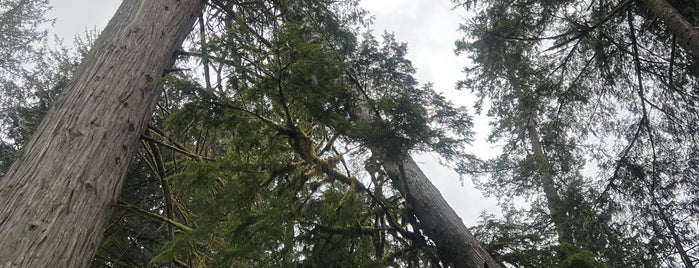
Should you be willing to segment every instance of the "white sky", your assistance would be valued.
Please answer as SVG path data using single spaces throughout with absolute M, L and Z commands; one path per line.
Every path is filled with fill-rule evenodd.
M 463 77 L 461 70 L 467 63 L 467 58 L 454 56 L 454 41 L 460 37 L 457 28 L 464 18 L 451 9 L 451 0 L 363 0 L 363 6 L 375 16 L 374 33 L 378 36 L 385 31 L 394 32 L 397 40 L 408 43 L 408 56 L 417 70 L 416 76 L 421 83 L 432 82 L 436 90 L 444 93 L 449 99 L 458 104 L 470 107 L 473 99 L 469 93 L 454 90 L 456 82 Z M 471 178 L 464 178 L 463 183 L 457 174 L 450 169 L 441 165 L 432 155 L 419 155 L 414 157 L 426 174 L 439 189 L 444 197 L 469 227 L 475 225 L 481 212 L 485 211 L 499 215 L 500 211 L 495 200 L 484 198 L 480 192 L 474 189 Z M 105 26 L 122 1 L 116 0 L 51 0 L 53 9 L 49 16 L 57 19 L 53 32 L 69 46 L 76 35 L 83 35 L 86 30 L 101 29 Z M 473 148 L 475 154 L 485 156 L 493 156 L 494 148 L 490 145 L 486 145 L 484 141 L 489 131 L 486 120 L 478 117 L 475 123 L 476 141 Z
M 362 4 L 375 18 L 373 29 L 377 36 L 385 31 L 394 33 L 397 41 L 408 43 L 408 57 L 417 71 L 416 76 L 421 83 L 434 83 L 434 89 L 445 94 L 454 103 L 469 108 L 469 113 L 473 115 L 472 103 L 475 99 L 469 92 L 455 90 L 455 83 L 464 77 L 461 70 L 467 65 L 468 59 L 462 55 L 457 57 L 453 52 L 455 48 L 454 42 L 461 37 L 457 29 L 464 20 L 464 15 L 452 9 L 451 0 L 362 0 Z M 447 201 L 468 226 L 475 225 L 482 211 L 498 215 L 501 211 L 494 198 L 486 198 L 474 187 L 470 177 L 460 180 L 459 175 L 449 168 L 442 166 L 432 155 L 418 155 L 414 157 L 425 173 L 438 188 Z M 485 118 L 475 116 L 474 129 L 477 133 L 473 147 L 473 153 L 482 157 L 492 157 L 497 150 L 484 142 L 490 130 Z

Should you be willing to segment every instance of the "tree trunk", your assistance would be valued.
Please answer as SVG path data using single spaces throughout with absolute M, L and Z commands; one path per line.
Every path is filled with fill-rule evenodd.
M 500 266 L 487 252 L 476 239 L 460 218 L 443 197 L 439 191 L 410 156 L 406 155 L 399 160 L 390 160 L 383 157 L 378 158 L 385 161 L 382 166 L 389 176 L 391 180 L 397 187 L 412 209 L 426 235 L 435 243 L 441 257 L 450 267 L 461 268 L 494 268 Z M 352 75 L 348 74 L 349 78 L 357 87 L 356 92 L 358 99 L 358 105 L 360 109 L 358 115 L 361 120 L 371 121 L 374 117 L 370 111 L 368 101 L 368 95 L 364 93 L 358 80 Z M 376 148 L 369 148 L 374 154 Z
M 560 244 L 566 243 L 573 244 L 573 237 L 571 233 L 569 220 L 561 206 L 561 199 L 556 186 L 552 175 L 551 175 L 549 162 L 543 150 L 537 127 L 534 118 L 530 118 L 526 127 L 536 163 L 536 167 L 547 203 L 551 218 L 558 236 L 558 240 Z
M 434 186 L 411 157 L 407 155 L 400 164 L 385 163 L 384 167 L 394 183 L 404 190 L 404 196 L 418 219 L 421 227 L 429 238 L 434 241 L 441 257 L 450 267 L 461 268 L 489 268 L 500 267 L 481 246 L 460 218 L 442 196 L 438 189 Z
M 124 0 L 118 10 L 83 61 L 73 80 L 64 91 L 60 99 L 51 109 L 6 175 L 0 181 L 0 267 L 87 267 L 100 241 L 113 204 L 117 198 L 130 161 L 137 147 L 139 136 L 143 133 L 159 95 L 157 80 L 174 62 L 174 53 L 188 33 L 204 6 L 203 0 Z
M 665 22 L 671 33 L 675 34 L 679 44 L 687 50 L 695 58 L 699 59 L 699 29 L 690 23 L 672 6 L 665 0 L 645 0 L 644 2 L 648 9 Z
M 521 114 L 523 118 L 528 118 L 524 127 L 527 133 L 527 138 L 531 145 L 532 152 L 536 165 L 535 169 L 539 176 L 539 182 L 541 185 L 552 222 L 558 236 L 558 240 L 560 244 L 568 243 L 574 244 L 568 217 L 565 213 L 564 209 L 561 205 L 562 201 L 553 177 L 550 170 L 550 163 L 544 151 L 536 122 L 536 112 L 531 104 L 527 105 L 525 100 L 527 96 L 531 96 L 535 93 L 521 87 L 519 80 L 512 70 L 508 70 L 507 77 L 512 85 L 515 95 L 519 102 L 516 106 L 520 107 L 517 112 Z

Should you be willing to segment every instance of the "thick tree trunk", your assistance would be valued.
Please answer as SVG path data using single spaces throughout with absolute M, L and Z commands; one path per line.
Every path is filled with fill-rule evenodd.
M 678 43 L 687 50 L 688 50 L 693 57 L 699 59 L 699 26 L 693 25 L 686 20 L 678 11 L 665 0 L 645 0 L 644 2 L 650 11 L 656 15 L 665 22 L 671 33 L 676 35 Z
M 434 241 L 441 257 L 450 267 L 461 268 L 488 268 L 500 267 L 481 246 L 460 218 L 442 196 L 438 189 L 434 186 L 411 157 L 407 155 L 398 166 L 387 162 L 384 166 L 392 181 L 402 188 L 406 199 L 419 221 L 421 227 L 429 238 Z
M 185 38 L 204 6 L 203 0 L 124 0 L 120 7 L 84 60 L 74 78 L 55 105 L 46 116 L 21 154 L 0 182 L 0 267 L 87 267 L 99 243 L 113 204 L 116 200 L 131 158 L 137 147 L 138 138 L 144 131 L 159 94 L 156 78 L 174 63 L 174 52 Z

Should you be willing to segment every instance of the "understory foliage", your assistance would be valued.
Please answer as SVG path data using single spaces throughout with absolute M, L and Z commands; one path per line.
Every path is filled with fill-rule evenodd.
M 502 146 L 501 156 L 489 160 L 462 162 L 461 171 L 486 175 L 488 179 L 478 180 L 480 190 L 498 198 L 506 208 L 504 218 L 486 215 L 475 232 L 499 260 L 514 267 L 695 267 L 699 259 L 697 225 L 699 221 L 697 147 L 698 61 L 676 41 L 676 34 L 642 1 L 453 1 L 476 15 L 462 24 L 463 39 L 457 41 L 457 52 L 469 55 L 475 64 L 464 70 L 466 78 L 458 85 L 481 96 L 475 108 L 491 117 L 492 131 L 488 141 Z M 699 22 L 697 1 L 667 1 L 693 26 Z M 525 198 L 532 204 L 527 207 L 513 206 L 515 197 Z
M 505 213 L 502 217 L 486 214 L 473 231 L 491 255 L 505 267 L 695 267 L 699 253 L 698 218 L 697 104 L 699 93 L 697 60 L 675 42 L 676 35 L 640 1 L 453 1 L 476 14 L 462 25 L 464 38 L 456 42 L 458 53 L 468 54 L 473 61 L 459 87 L 477 93 L 476 111 L 492 116 L 490 141 L 503 148 L 498 158 L 479 160 L 463 149 L 473 136 L 471 118 L 427 85 L 415 81 L 413 65 L 406 59 L 407 47 L 388 33 L 376 38 L 369 29 L 370 23 L 357 1 L 210 1 L 184 46 L 175 67 L 154 80 L 162 85 L 162 96 L 136 156 L 132 160 L 122 192 L 92 266 L 107 267 L 448 267 L 422 228 L 402 192 L 382 165 L 414 152 L 431 151 L 457 166 L 462 174 L 478 174 L 477 185 L 484 193 L 498 197 Z M 79 60 L 91 42 L 90 36 L 75 51 L 45 49 L 46 33 L 40 29 L 48 3 L 42 0 L 0 1 L 0 21 L 18 27 L 0 27 L 0 87 L 0 178 L 74 73 Z M 694 1 L 667 1 L 695 26 L 699 20 L 699 8 Z
M 163 85 L 163 93 L 148 131 L 142 136 L 140 149 L 132 161 L 123 190 L 93 262 L 92 267 L 386 267 L 440 267 L 444 265 L 432 241 L 426 237 L 404 197 L 388 177 L 381 163 L 418 151 L 435 151 L 451 161 L 466 156 L 463 150 L 471 135 L 471 119 L 462 108 L 455 107 L 428 84 L 422 86 L 412 77 L 415 71 L 406 57 L 407 47 L 388 34 L 376 38 L 371 33 L 363 11 L 356 1 L 329 3 L 314 0 L 238 2 L 213 0 L 202 15 L 179 55 L 178 65 L 156 81 Z M 60 58 L 61 52 L 42 73 L 47 76 L 40 86 L 18 85 L 16 91 L 22 93 L 3 106 L 4 141 L 16 151 L 29 136 L 70 77 L 76 65 L 72 57 Z M 20 102 L 28 93 L 30 101 Z

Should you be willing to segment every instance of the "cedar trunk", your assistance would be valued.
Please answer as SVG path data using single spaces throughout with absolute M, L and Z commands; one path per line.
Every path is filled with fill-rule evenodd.
M 441 258 L 449 267 L 460 268 L 495 268 L 500 266 L 488 253 L 465 225 L 461 219 L 443 197 L 439 191 L 410 156 L 399 156 L 397 160 L 389 160 L 393 157 L 379 157 L 387 160 L 382 165 L 392 181 L 398 188 L 417 218 L 423 231 L 435 244 Z M 367 97 L 357 79 L 350 75 L 350 79 L 357 86 L 358 106 L 360 110 L 358 115 L 361 120 L 371 121 L 374 117 L 370 111 Z M 376 154 L 375 148 L 369 148 L 375 155 L 382 156 L 381 152 Z
M 449 267 L 460 268 L 495 268 L 500 266 L 485 250 L 465 225 L 463 221 L 447 202 L 438 190 L 409 155 L 399 156 L 397 161 L 386 159 L 391 157 L 379 157 L 387 160 L 382 166 L 408 203 L 425 233 L 435 244 L 441 258 Z M 358 106 L 360 110 L 358 115 L 361 120 L 370 121 L 375 119 L 369 109 L 368 98 L 357 79 L 350 75 L 350 79 L 357 87 Z M 382 153 L 375 153 L 375 148 L 369 148 L 375 155 L 382 156 Z
M 59 101 L 53 106 L 0 183 L 0 267 L 88 267 L 100 241 L 113 204 L 117 198 L 130 161 L 153 110 L 159 94 L 157 80 L 174 62 L 174 53 L 189 32 L 192 25 L 204 6 L 203 0 L 124 0 L 118 10 L 83 61 L 74 78 L 64 91 Z

